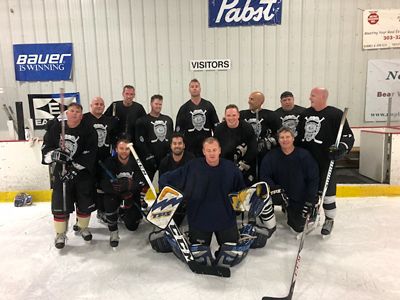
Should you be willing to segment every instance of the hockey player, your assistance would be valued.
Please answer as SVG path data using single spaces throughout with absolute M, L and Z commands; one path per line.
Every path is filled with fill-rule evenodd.
M 251 244 L 242 245 L 238 244 L 239 240 L 239 234 L 236 222 L 236 215 L 227 194 L 243 189 L 245 186 L 242 175 L 236 166 L 230 161 L 220 158 L 221 150 L 218 140 L 213 137 L 209 137 L 204 140 L 203 145 L 203 150 L 204 158 L 197 158 L 187 163 L 182 167 L 162 175 L 159 182 L 160 188 L 170 185 L 182 191 L 188 198 L 188 203 L 187 214 L 189 229 L 189 240 L 191 244 L 191 248 L 195 258 L 210 263 L 235 265 L 241 261 L 246 255 Z M 216 254 L 215 262 L 209 249 L 213 233 L 215 234 L 218 243 L 220 247 Z M 233 251 L 236 255 L 231 255 Z
M 117 127 L 116 132 L 118 137 L 124 137 L 129 139 L 134 143 L 135 133 L 135 128 L 136 122 L 140 117 L 147 115 L 142 105 L 134 101 L 135 97 L 135 88 L 131 85 L 125 85 L 122 92 L 123 100 L 118 101 L 114 101 L 107 109 L 104 114 L 107 116 L 111 116 L 117 118 Z
M 297 137 L 297 126 L 299 122 L 300 115 L 306 108 L 294 104 L 294 97 L 291 91 L 286 91 L 281 94 L 280 99 L 281 107 L 275 110 L 275 112 L 280 119 L 282 127 L 288 127 L 292 129 Z
M 106 116 L 103 114 L 105 107 L 104 100 L 100 97 L 95 97 L 91 100 L 90 107 L 90 112 L 84 114 L 82 122 L 86 125 L 92 127 L 96 130 L 98 139 L 97 147 L 98 146 L 96 162 L 96 185 L 95 200 L 97 211 L 97 218 L 105 222 L 103 192 L 100 188 L 100 182 L 102 170 L 101 169 L 97 162 L 99 161 L 104 161 L 111 156 L 112 145 L 115 144 L 115 135 L 116 137 L 115 129 L 116 125 L 115 121 L 112 117 Z
M 110 247 L 117 247 L 119 243 L 118 224 L 118 217 L 125 223 L 127 229 L 134 232 L 138 227 L 142 217 L 140 205 L 140 194 L 141 190 L 144 185 L 144 178 L 136 162 L 130 154 L 130 150 L 128 146 L 130 140 L 124 139 L 119 139 L 116 144 L 116 150 L 117 156 L 108 158 L 104 163 L 101 184 L 102 189 L 104 192 L 104 202 L 107 222 L 110 233 Z
M 221 146 L 221 157 L 233 161 L 242 173 L 246 184 L 248 187 L 254 181 L 253 172 L 251 172 L 250 167 L 254 165 L 257 153 L 257 142 L 254 130 L 253 130 L 252 126 L 243 120 L 239 120 L 239 110 L 237 106 L 232 104 L 226 106 L 225 111 L 225 121 L 217 125 L 214 136 L 217 138 Z
M 280 147 L 274 149 L 267 153 L 262 161 L 260 169 L 260 180 L 267 182 L 271 188 L 273 194 L 274 204 L 282 205 L 287 213 L 287 223 L 294 231 L 298 233 L 303 231 L 307 214 L 313 214 L 316 205 L 318 201 L 318 192 L 319 176 L 317 163 L 308 151 L 299 147 L 294 146 L 295 135 L 292 129 L 288 127 L 283 127 L 278 130 L 278 140 Z M 276 193 L 279 189 L 282 193 Z
M 213 105 L 210 101 L 204 99 L 200 97 L 201 89 L 200 82 L 196 79 L 192 79 L 189 84 L 189 90 L 191 97 L 191 99 L 181 106 L 176 117 L 176 131 L 181 133 L 185 136 L 186 146 L 187 150 L 193 153 L 196 157 L 200 157 L 203 155 L 202 150 L 202 143 L 205 138 L 212 136 L 214 130 L 219 121 L 217 114 Z
M 163 97 L 160 95 L 153 95 L 150 102 L 151 108 L 150 113 L 138 120 L 136 124 L 136 132 L 135 145 L 148 174 L 151 179 L 153 179 L 155 173 L 158 169 L 161 159 L 163 159 L 169 151 L 169 146 L 173 129 L 173 122 L 170 117 L 161 113 L 163 101 Z
M 55 172 L 55 181 L 53 185 L 52 202 L 52 209 L 56 234 L 55 243 L 55 247 L 61 250 L 65 245 L 66 235 L 68 224 L 69 214 L 74 211 L 74 204 L 76 205 L 77 223 L 80 233 L 85 241 L 89 241 L 93 238 L 88 228 L 91 213 L 95 207 L 93 200 L 95 164 L 97 148 L 97 135 L 95 130 L 91 127 L 85 126 L 81 123 L 82 117 L 82 106 L 77 103 L 71 103 L 68 107 L 66 114 L 67 118 L 65 125 L 65 136 L 62 138 L 62 122 L 55 123 L 45 134 L 42 149 L 43 158 L 42 163 L 47 164 L 56 163 Z M 64 200 L 66 203 L 66 211 L 63 206 Z M 62 191 L 65 186 L 66 190 Z
M 182 134 L 177 132 L 174 132 L 171 137 L 170 148 L 171 152 L 167 154 L 167 156 L 162 159 L 160 163 L 159 170 L 159 174 L 160 176 L 166 172 L 174 170 L 182 166 L 189 161 L 195 158 L 193 154 L 185 149 L 185 145 L 184 138 Z
M 251 124 L 255 132 L 257 139 L 257 161 L 252 168 L 254 170 L 253 176 L 255 177 L 255 181 L 258 181 L 258 169 L 262 159 L 267 152 L 277 145 L 276 138 L 276 134 L 277 130 L 281 127 L 280 122 L 276 114 L 272 111 L 267 109 L 263 109 L 262 106 L 265 100 L 264 94 L 258 91 L 250 93 L 248 102 L 249 106 L 249 109 L 240 111 L 240 118 Z
M 311 90 L 310 97 L 311 107 L 306 109 L 302 115 L 298 128 L 298 135 L 295 141 L 311 152 L 311 153 L 318 163 L 320 175 L 319 191 L 322 191 L 324 186 L 329 166 L 331 160 L 337 160 L 343 157 L 352 149 L 354 142 L 354 137 L 347 121 L 345 122 L 339 146 L 335 147 L 335 143 L 339 128 L 341 119 L 343 112 L 337 108 L 327 105 L 328 89 L 317 87 Z M 322 235 L 330 235 L 332 230 L 336 213 L 336 178 L 335 171 L 333 171 L 323 204 L 325 215 L 325 220 L 321 232 Z

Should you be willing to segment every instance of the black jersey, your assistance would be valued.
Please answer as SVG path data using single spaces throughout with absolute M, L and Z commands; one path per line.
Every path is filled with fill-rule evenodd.
M 294 151 L 288 155 L 284 154 L 280 148 L 276 148 L 267 153 L 262 161 L 260 169 L 260 180 L 267 182 L 271 187 L 275 186 L 279 186 L 285 189 L 285 191 L 289 198 L 289 205 L 298 208 L 302 208 L 305 202 L 315 203 L 319 182 L 319 173 L 317 163 L 308 151 L 299 147 L 295 147 Z
M 182 166 L 189 161 L 195 158 L 194 154 L 190 152 L 185 150 L 182 157 L 180 161 L 176 162 L 172 157 L 172 153 L 168 153 L 167 156 L 162 159 L 159 166 L 159 176 L 160 176 L 168 171 L 171 171 L 176 169 Z
M 75 168 L 79 170 L 86 170 L 93 174 L 94 174 L 97 151 L 97 146 L 98 140 L 96 131 L 91 126 L 86 126 L 81 122 L 76 128 L 69 128 L 67 122 L 65 122 L 65 150 L 69 155 L 72 163 Z M 60 142 L 61 130 L 61 122 L 56 122 L 46 133 L 43 140 L 42 152 L 43 158 L 43 163 L 47 164 L 51 163 L 51 153 L 53 150 L 61 148 Z
M 292 109 L 288 111 L 282 109 L 284 108 L 281 107 L 275 110 L 275 112 L 280 120 L 281 122 L 281 126 L 283 127 L 287 127 L 291 128 L 294 132 L 296 137 L 297 135 L 297 127 L 301 113 L 305 111 L 306 108 L 296 105 L 294 105 L 293 109 Z
M 184 134 L 185 138 L 186 149 L 190 151 L 197 156 L 202 156 L 202 143 L 205 138 L 212 136 L 214 130 L 219 121 L 215 108 L 211 102 L 202 98 L 198 105 L 195 104 L 190 100 L 181 106 L 176 117 L 176 131 Z
M 254 161 L 256 157 L 257 153 L 257 142 L 255 133 L 251 125 L 244 121 L 240 119 L 238 127 L 234 128 L 229 128 L 225 121 L 221 123 L 216 127 L 214 136 L 219 140 L 221 148 L 221 157 L 222 157 L 235 162 L 236 163 L 242 160 L 248 164 Z M 238 146 L 246 149 L 242 155 L 236 155 Z
M 316 111 L 311 107 L 306 109 L 301 116 L 298 128 L 298 135 L 295 143 L 309 150 L 318 163 L 321 171 L 330 163 L 329 154 L 329 147 L 335 143 L 343 113 L 340 109 L 331 106 L 327 106 L 326 108 L 320 111 Z M 354 142 L 354 135 L 346 119 L 343 129 L 342 135 L 339 142 L 344 144 L 348 152 L 352 149 Z
M 112 155 L 110 151 L 112 146 L 115 142 L 116 133 L 115 132 L 115 127 L 116 125 L 115 120 L 111 117 L 103 115 L 99 118 L 98 118 L 91 113 L 89 112 L 83 115 L 82 123 L 88 126 L 92 126 L 96 130 L 98 139 L 97 147 L 98 146 L 97 156 L 97 160 L 103 161 L 108 157 Z
M 114 101 L 107 109 L 103 115 L 116 117 L 117 121 L 117 127 L 116 132 L 118 136 L 124 135 L 133 142 L 135 137 L 135 129 L 136 121 L 140 118 L 146 115 L 146 113 L 143 107 L 140 103 L 133 102 L 131 106 L 124 106 L 122 101 Z
M 120 178 L 129 178 L 133 179 L 133 183 L 132 187 L 130 191 L 136 194 L 140 192 L 141 188 L 145 185 L 145 180 L 141 171 L 136 162 L 132 156 L 129 157 L 127 164 L 123 164 L 119 161 L 118 156 L 115 157 L 109 157 L 104 163 L 105 167 L 109 172 L 108 174 L 104 169 L 101 177 L 101 187 L 105 193 L 114 193 L 111 183 L 111 181 Z M 111 176 L 112 173 L 112 179 Z
M 158 167 L 160 162 L 166 155 L 169 151 L 169 147 L 173 130 L 173 121 L 169 116 L 161 114 L 159 117 L 155 117 L 148 114 L 147 115 L 139 119 L 136 124 L 136 129 L 135 146 L 137 147 L 138 153 L 141 157 L 145 159 L 151 155 L 153 155 L 155 159 Z

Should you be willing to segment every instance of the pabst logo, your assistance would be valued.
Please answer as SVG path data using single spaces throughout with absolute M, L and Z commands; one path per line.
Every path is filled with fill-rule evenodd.
M 281 14 L 282 0 L 209 0 L 209 26 L 212 27 L 240 26 L 270 24 L 281 24 Z
M 368 17 L 368 22 L 372 25 L 376 24 L 376 22 L 377 24 L 379 20 L 379 16 L 376 12 L 376 11 L 372 12 L 371 12 Z

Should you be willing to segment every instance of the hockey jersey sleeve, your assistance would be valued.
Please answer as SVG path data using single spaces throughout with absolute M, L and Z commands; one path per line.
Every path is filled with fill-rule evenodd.
M 186 123 L 185 114 L 184 109 L 185 111 L 185 106 L 181 106 L 177 114 L 176 119 L 175 131 L 178 132 L 184 133 L 185 132 L 187 128 Z
M 142 160 L 146 160 L 146 159 L 151 153 L 150 149 L 148 149 L 147 144 L 147 143 L 149 139 L 147 132 L 147 130 L 145 124 L 145 118 L 147 117 L 143 117 L 138 119 L 136 123 L 135 138 L 135 146 L 139 155 Z
M 251 162 L 255 161 L 257 154 L 257 140 L 256 135 L 251 125 L 250 126 L 247 122 L 243 122 L 244 128 L 244 134 L 246 138 L 247 150 L 243 158 L 246 162 Z
M 219 123 L 219 119 L 214 106 L 210 103 L 210 111 L 209 116 L 211 125 L 211 129 L 214 131 L 216 127 Z
M 271 188 L 277 185 L 275 181 L 273 179 L 273 174 L 274 170 L 272 162 L 273 158 L 271 151 L 264 156 L 264 157 L 261 163 L 260 170 L 260 181 L 265 181 Z
M 51 156 L 52 152 L 56 149 L 59 148 L 60 134 L 60 126 L 61 126 L 59 122 L 56 123 L 52 125 L 55 125 L 50 127 L 49 128 L 46 132 L 43 139 L 43 143 L 41 151 L 42 153 L 42 164 L 46 164 L 47 165 L 52 163 L 53 162 Z
M 347 119 L 344 125 L 343 130 L 341 137 L 340 142 L 342 145 L 343 143 L 346 148 L 346 153 L 349 153 L 353 147 L 355 139 L 354 140 L 354 135 L 347 121 Z
M 159 179 L 159 188 L 160 190 L 166 186 L 168 185 L 173 187 L 179 190 L 184 190 L 185 185 L 188 172 L 188 164 L 185 165 L 176 169 L 172 171 L 169 171 L 161 175 Z

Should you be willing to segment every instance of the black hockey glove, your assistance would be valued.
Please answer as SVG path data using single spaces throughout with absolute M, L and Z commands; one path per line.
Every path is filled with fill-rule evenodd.
M 288 201 L 289 199 L 285 192 L 285 190 L 279 186 L 273 186 L 275 187 L 271 188 L 270 194 L 272 199 L 273 205 L 282 205 L 282 207 L 286 208 L 288 205 Z
M 313 216 L 316 212 L 317 205 L 309 202 L 306 202 L 303 207 L 302 214 L 302 216 L 305 220 L 307 217 L 307 215 Z
M 239 145 L 235 148 L 234 159 L 235 163 L 236 162 L 243 158 L 245 155 L 247 151 L 247 145 L 244 143 L 243 143 Z
M 71 160 L 69 154 L 66 152 L 60 149 L 55 149 L 51 154 L 51 158 L 53 162 L 56 162 L 64 164 L 68 163 Z
M 331 145 L 329 148 L 329 156 L 330 160 L 338 160 L 344 157 L 347 151 L 345 144 L 341 143 L 340 143 L 337 148 L 335 145 Z
M 112 185 L 114 192 L 119 193 L 130 192 L 133 186 L 133 182 L 132 178 L 122 177 L 123 178 L 118 178 L 118 179 L 112 182 Z
M 76 177 L 78 173 L 78 169 L 77 169 L 71 165 L 72 166 L 68 166 L 65 173 L 60 175 L 60 179 L 62 182 L 66 182 L 70 181 Z
M 269 133 L 266 137 L 262 138 L 258 141 L 258 153 L 268 151 L 270 150 L 277 145 L 276 139 L 270 134 Z

